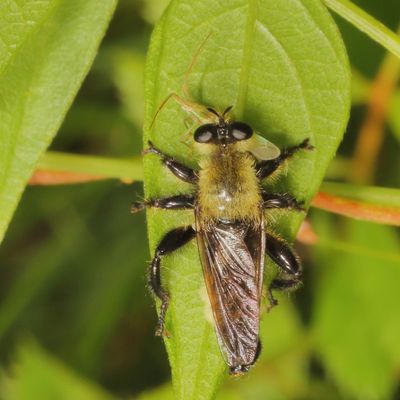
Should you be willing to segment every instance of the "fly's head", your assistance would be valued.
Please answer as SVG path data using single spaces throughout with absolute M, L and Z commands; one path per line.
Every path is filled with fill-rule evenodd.
M 219 149 L 223 152 L 227 149 L 232 149 L 235 151 L 251 153 L 256 159 L 262 161 L 276 159 L 280 154 L 280 149 L 263 137 L 253 131 L 252 127 L 246 123 L 238 121 L 232 121 L 227 117 L 232 108 L 231 105 L 221 114 L 211 108 L 206 109 L 213 115 L 215 121 L 211 123 L 207 123 L 200 126 L 194 131 L 194 138 L 195 142 L 201 145 L 205 145 L 203 151 L 199 149 L 201 153 L 209 153 Z
M 215 123 L 209 123 L 199 126 L 194 133 L 194 139 L 197 143 L 210 144 L 221 146 L 223 148 L 241 141 L 249 139 L 253 134 L 253 130 L 247 123 L 236 121 L 230 121 L 227 115 L 231 110 L 233 106 L 229 106 L 221 115 L 212 108 L 208 108 L 209 112 L 215 115 L 216 119 Z

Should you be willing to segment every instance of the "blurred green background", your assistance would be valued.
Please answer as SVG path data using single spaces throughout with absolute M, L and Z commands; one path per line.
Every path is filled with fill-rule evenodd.
M 46 399 L 171 398 L 169 366 L 162 341 L 154 337 L 156 317 L 152 299 L 146 287 L 146 268 L 149 258 L 144 215 L 129 215 L 130 203 L 142 195 L 142 183 L 128 185 L 113 180 L 83 184 L 27 188 L 0 251 L 0 358 L 2 366 L 0 399 Z M 221 399 L 400 399 L 400 263 L 398 233 L 394 228 L 346 219 L 311 209 L 310 220 L 321 241 L 313 246 L 297 245 L 305 265 L 305 285 L 288 300 L 285 295 L 279 307 L 263 323 L 264 350 L 260 361 L 248 376 L 242 380 L 228 379 L 219 395 Z M 167 4 L 167 0 L 121 0 L 93 66 L 50 149 L 60 151 L 116 157 L 139 155 L 142 147 L 141 128 L 143 113 L 143 75 L 146 51 L 153 26 Z M 400 107 L 393 107 L 376 167 L 375 186 L 400 187 Z M 374 78 L 385 54 L 384 50 L 348 24 L 337 19 L 347 47 L 352 67 L 369 81 Z M 341 161 L 350 159 L 366 112 L 365 97 L 355 97 L 348 130 L 338 154 Z M 397 0 L 362 0 L 355 2 L 395 31 L 399 22 L 400 6 Z M 350 180 L 348 169 L 332 167 L 330 177 L 342 182 Z M 365 83 L 356 81 L 355 89 L 366 90 Z

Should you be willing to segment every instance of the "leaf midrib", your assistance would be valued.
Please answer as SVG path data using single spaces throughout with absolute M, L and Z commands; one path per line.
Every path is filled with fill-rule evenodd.
M 196 373 L 196 377 L 194 382 L 195 386 L 195 388 L 192 394 L 194 399 L 197 399 L 196 394 L 198 393 L 199 381 L 199 375 L 203 368 L 204 368 L 205 350 L 210 333 L 210 328 L 208 325 L 207 321 L 204 321 L 204 325 L 202 335 L 202 341 L 200 349 L 199 358 L 199 360 L 197 364 L 198 366 Z
M 248 12 L 246 24 L 244 41 L 243 46 L 242 67 L 240 72 L 238 94 L 235 110 L 239 119 L 243 117 L 244 109 L 248 91 L 248 77 L 250 69 L 250 63 L 252 58 L 251 54 L 253 50 L 254 36 L 255 25 L 257 18 L 256 18 L 258 6 L 258 0 L 248 0 Z

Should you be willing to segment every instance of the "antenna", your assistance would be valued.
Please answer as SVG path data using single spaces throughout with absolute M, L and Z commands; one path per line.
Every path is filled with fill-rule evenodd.
M 222 115 L 224 118 L 226 114 L 230 112 L 233 108 L 233 105 L 229 106 L 228 106 L 223 113 Z
M 221 117 L 219 113 L 212 108 L 207 108 L 207 110 L 215 115 L 219 118 Z
M 205 45 L 207 41 L 213 33 L 214 32 L 210 31 L 199 46 L 196 51 L 188 68 L 186 72 L 184 77 L 184 81 L 182 87 L 182 91 L 183 93 L 186 97 L 190 97 L 189 92 L 188 82 L 188 78 L 193 68 L 197 61 L 199 56 Z
M 154 116 L 150 126 L 151 130 L 159 113 L 169 100 L 173 98 L 180 104 L 182 108 L 192 111 L 198 108 L 197 104 L 189 100 L 190 98 L 188 87 L 188 77 L 194 66 L 205 44 L 213 32 L 211 30 L 202 42 L 197 49 L 189 66 L 186 72 L 184 77 L 184 81 L 181 89 L 185 98 L 181 97 L 175 92 L 170 93 L 162 102 L 158 108 Z M 216 114 L 218 117 L 220 115 Z M 196 112 L 193 113 L 196 114 Z

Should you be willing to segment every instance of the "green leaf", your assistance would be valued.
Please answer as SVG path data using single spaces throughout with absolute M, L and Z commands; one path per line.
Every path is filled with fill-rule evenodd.
M 45 353 L 38 345 L 31 341 L 25 341 L 20 347 L 17 356 L 17 361 L 12 368 L 9 374 L 3 372 L 0 378 L 0 394 L 2 399 L 9 400 L 54 399 L 65 400 L 74 399 L 97 400 L 111 400 L 115 398 L 96 385 L 79 376 L 64 365 L 58 360 Z
M 326 237 L 319 247 L 317 260 L 319 273 L 314 300 L 313 326 L 316 349 L 323 362 L 328 373 L 335 381 L 347 398 L 370 399 L 381 399 L 392 398 L 391 394 L 397 385 L 397 371 L 400 364 L 400 347 L 398 339 L 400 330 L 399 301 L 398 283 L 400 279 L 399 258 L 398 251 L 399 245 L 396 231 L 389 227 L 346 219 L 339 229 L 345 233 L 343 240 L 345 245 L 341 248 L 334 245 L 335 237 L 330 238 L 336 251 L 329 250 L 330 244 Z M 325 227 L 325 233 L 333 231 L 333 224 L 323 223 L 322 214 L 315 218 L 317 233 L 321 237 L 321 222 Z
M 120 100 L 126 115 L 134 124 L 141 127 L 143 124 L 144 88 L 143 80 L 145 61 L 144 55 L 140 52 L 122 48 L 115 51 L 111 52 L 112 76 L 119 93 Z M 148 2 L 145 3 L 147 6 Z
M 151 24 L 153 24 L 158 21 L 163 12 L 166 8 L 170 1 L 171 0 L 148 0 L 143 3 L 143 7 L 141 7 L 141 14 L 144 19 Z
M 0 159 L 0 240 L 2 239 L 19 199 L 39 157 L 50 143 L 61 123 L 84 77 L 87 73 L 116 4 L 116 0 L 95 1 L 65 0 L 24 1 L 4 0 L 0 6 L 0 140 L 1 144 Z
M 233 116 L 246 121 L 270 140 L 281 147 L 297 144 L 309 136 L 317 151 L 298 154 L 290 162 L 288 175 L 278 187 L 308 202 L 317 189 L 342 137 L 349 111 L 350 95 L 349 69 L 343 44 L 331 17 L 318 0 L 273 0 L 251 1 L 238 0 L 227 2 L 177 0 L 172 2 L 153 33 L 146 68 L 145 144 L 149 138 L 163 151 L 188 165 L 197 166 L 190 149 L 181 142 L 182 134 L 187 131 L 184 122 L 187 116 L 173 100 L 169 101 L 159 114 L 154 127 L 150 129 L 151 122 L 162 101 L 173 91 L 181 95 L 185 74 L 204 38 L 211 32 L 189 76 L 189 90 L 195 102 L 221 109 L 234 104 Z M 165 340 L 170 360 L 175 391 L 178 399 L 212 398 L 226 369 L 219 351 L 213 327 L 205 316 L 204 285 L 195 243 L 193 242 L 163 261 L 163 280 L 171 295 L 171 302 L 167 315 L 166 326 L 172 337 Z M 179 181 L 164 169 L 155 156 L 147 156 L 144 161 L 145 191 L 147 197 L 165 196 L 192 190 L 190 186 Z M 151 210 L 148 214 L 149 237 L 152 251 L 163 235 L 174 227 L 193 223 L 193 213 Z M 284 215 L 278 220 L 279 232 L 292 239 L 304 215 Z
M 324 0 L 327 6 L 343 18 L 349 22 L 396 56 L 400 59 L 400 39 L 399 35 L 392 31 L 361 8 L 347 0 Z

